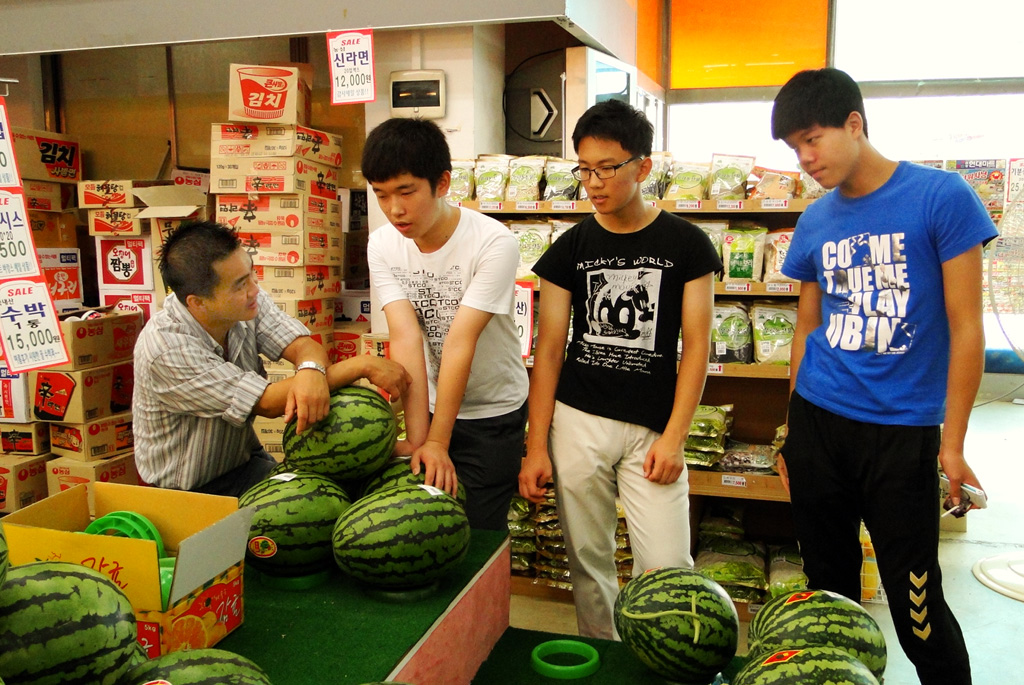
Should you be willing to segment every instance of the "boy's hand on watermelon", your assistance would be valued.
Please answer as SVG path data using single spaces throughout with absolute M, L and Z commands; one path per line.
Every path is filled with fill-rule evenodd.
M 425 484 L 444 490 L 455 498 L 457 491 L 457 478 L 455 468 L 449 456 L 447 448 L 438 442 L 429 439 L 413 453 L 411 464 L 413 473 L 418 475 L 422 470 L 425 477 Z
M 552 474 L 552 466 L 550 458 L 546 452 L 534 450 L 528 452 L 520 470 L 519 479 L 519 491 L 522 497 L 534 503 L 541 503 L 547 494 L 547 489 L 543 486 L 550 481 Z

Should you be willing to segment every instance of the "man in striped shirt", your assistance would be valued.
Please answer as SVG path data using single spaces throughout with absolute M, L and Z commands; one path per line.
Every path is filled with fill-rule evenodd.
M 256 282 L 251 260 L 234 231 L 213 221 L 184 224 L 165 241 L 158 264 L 165 282 L 173 292 L 141 332 L 135 348 L 135 386 L 133 404 L 136 462 L 141 477 L 154 486 L 236 496 L 266 476 L 276 462 L 261 446 L 252 428 L 253 416 L 295 418 L 298 433 L 327 415 L 330 405 L 329 391 L 364 377 L 396 396 L 402 396 L 411 378 L 400 364 L 364 354 L 327 366 L 327 353 L 300 322 L 282 312 Z M 267 380 L 260 354 L 272 360 L 285 359 L 297 365 L 295 376 L 272 384 Z

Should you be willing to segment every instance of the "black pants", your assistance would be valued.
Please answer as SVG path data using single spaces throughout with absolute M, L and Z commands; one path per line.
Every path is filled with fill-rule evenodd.
M 526 418 L 526 403 L 518 409 L 501 416 L 482 419 L 459 419 L 455 422 L 449 447 L 449 455 L 456 469 L 457 477 L 466 489 L 467 501 L 466 509 L 471 528 L 495 530 L 507 530 L 507 515 L 512 497 L 518 490 L 518 476 L 524 453 L 524 433 Z
M 881 578 L 900 645 L 916 668 L 922 685 L 969 685 L 971 680 L 969 660 L 962 632 L 943 595 L 938 557 L 939 523 L 937 456 L 940 442 L 940 427 L 878 425 L 850 420 L 824 410 L 794 393 L 789 404 L 789 433 L 783 453 L 790 478 L 793 514 L 805 570 L 812 588 L 830 590 L 859 601 L 862 554 L 859 539 L 859 522 L 863 519 L 871 537 Z

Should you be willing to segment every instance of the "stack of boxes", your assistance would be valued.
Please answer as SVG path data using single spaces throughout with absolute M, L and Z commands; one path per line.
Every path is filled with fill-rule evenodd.
M 211 125 L 211 190 L 215 195 L 215 220 L 235 229 L 252 258 L 261 287 L 268 292 L 283 311 L 301 321 L 309 329 L 311 336 L 329 350 L 333 347 L 335 300 L 341 288 L 344 259 L 343 213 L 338 184 L 342 150 L 341 136 L 309 128 L 310 79 L 305 65 L 265 66 L 232 64 L 230 70 L 229 122 Z M 280 419 L 257 418 L 253 427 L 267 451 L 281 459 L 284 422 Z M 295 373 L 290 362 L 266 362 L 269 380 L 275 382 Z
M 100 306 L 114 306 L 116 311 L 142 313 L 144 322 L 162 306 L 166 293 L 156 266 L 158 252 L 153 248 L 159 246 L 166 235 L 183 221 L 208 218 L 206 194 L 197 188 L 179 187 L 164 181 L 115 180 L 85 180 L 78 184 L 78 206 L 88 211 L 88 231 L 95 241 Z

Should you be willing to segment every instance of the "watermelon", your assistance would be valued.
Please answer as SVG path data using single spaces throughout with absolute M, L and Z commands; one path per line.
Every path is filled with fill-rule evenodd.
M 135 617 L 129 600 L 110 578 L 85 566 L 64 562 L 37 562 L 10 568 L 0 595 L 0 676 L 7 684 L 32 683 L 39 685 L 112 685 L 128 672 L 137 649 L 137 633 Z
M 376 492 L 358 500 L 338 518 L 333 534 L 334 557 L 339 568 L 351 577 L 371 585 L 393 588 L 426 585 L 444 576 L 466 556 L 470 540 L 470 530 L 467 516 L 458 501 L 441 490 L 426 485 L 402 485 Z
M 887 662 L 887 650 L 883 633 L 874 618 L 860 605 L 840 594 L 822 590 L 791 592 L 771 599 L 754 615 L 748 630 L 748 650 L 750 654 L 774 652 L 780 650 L 819 646 L 835 647 L 844 650 L 867 666 L 876 678 L 882 678 Z
M 260 571 L 273 575 L 292 576 L 307 575 L 328 569 L 332 564 L 332 533 L 337 517 L 352 504 L 346 492 L 331 479 L 317 474 L 297 472 L 277 474 L 257 483 L 238 498 L 239 507 L 253 506 L 255 510 L 249 533 L 246 556 L 247 562 Z
M 2 524 L 0 524 L 0 585 L 2 585 L 6 576 L 9 564 L 8 550 L 6 542 L 4 530 Z
M 841 649 L 830 647 L 808 647 L 801 649 L 787 649 L 760 655 L 750 660 L 732 679 L 732 685 L 806 685 L 810 683 L 830 683 L 834 685 L 879 685 L 879 681 L 864 664 Z
M 614 606 L 614 621 L 621 640 L 637 658 L 649 668 L 666 679 L 690 683 L 708 683 L 735 656 L 738 642 L 739 621 L 735 607 L 728 595 L 716 582 L 690 569 L 665 567 L 651 570 L 631 580 L 621 589 Z
M 363 484 L 362 493 L 365 496 L 386 488 L 402 485 L 419 485 L 425 483 L 425 474 L 421 467 L 420 475 L 413 474 L 409 459 L 395 459 L 386 463 L 384 467 L 369 477 Z M 459 480 L 457 488 L 457 499 L 465 508 L 466 500 L 466 492 L 463 484 Z
M 378 470 L 391 457 L 397 438 L 397 421 L 390 404 L 375 390 L 359 386 L 347 386 L 332 391 L 330 413 L 323 419 L 297 435 L 294 420 L 286 426 L 283 438 L 285 462 L 291 469 L 316 473 L 337 480 L 351 480 L 366 477 Z
M 232 685 L 270 685 L 270 681 L 264 671 L 251 660 L 225 650 L 210 648 L 171 652 L 134 667 L 120 685 L 146 685 L 152 683 L 165 682 L 172 685 L 222 685 L 228 683 Z

